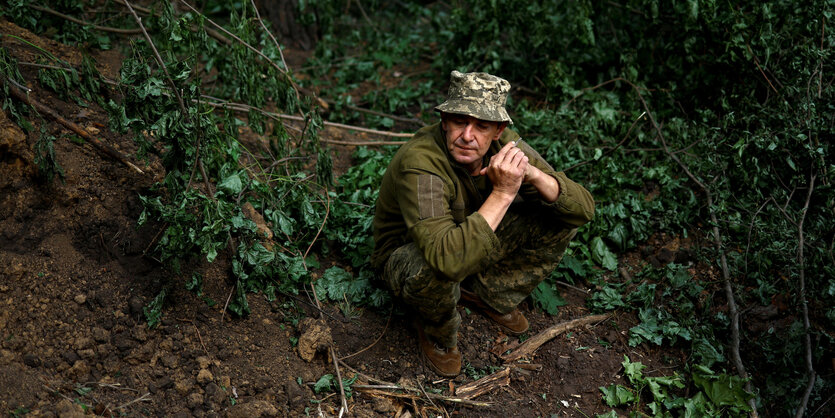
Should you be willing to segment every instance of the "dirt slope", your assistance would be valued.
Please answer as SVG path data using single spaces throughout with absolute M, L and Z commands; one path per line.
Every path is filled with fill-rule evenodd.
M 336 369 L 326 349 L 315 352 L 317 345 L 333 340 L 343 378 L 359 375 L 347 404 L 353 416 L 590 416 L 610 410 L 602 403 L 599 386 L 625 382 L 621 376 L 623 355 L 648 365 L 647 374 L 670 374 L 684 360 L 669 351 L 663 353 L 628 347 L 625 335 L 635 318 L 619 315 L 604 322 L 575 329 L 543 345 L 523 368 L 511 365 L 509 382 L 475 399 L 493 406 L 468 406 L 436 399 L 430 402 L 423 393 L 361 388 L 385 381 L 452 397 L 455 389 L 491 372 L 505 370 L 500 355 L 518 340 L 507 338 L 485 319 L 460 308 L 464 319 L 460 339 L 467 372 L 452 380 L 439 378 L 421 364 L 407 317 L 366 310 L 347 319 L 336 306 L 324 306 L 324 320 L 302 320 L 320 317 L 311 296 L 303 292 L 297 299 L 282 297 L 272 303 L 257 295 L 250 296 L 251 316 L 235 318 L 222 310 L 232 288 L 224 261 L 194 267 L 204 274 L 204 298 L 185 290 L 182 283 L 145 254 L 160 226 L 135 227 L 141 208 L 138 196 L 163 174 L 158 163 L 142 166 L 148 175 L 139 174 L 88 145 L 60 139 L 54 144 L 57 160 L 64 170 L 65 178 L 48 183 L 38 177 L 32 150 L 42 123 L 57 138 L 67 130 L 49 119 L 30 118 L 35 130 L 25 133 L 0 111 L 0 413 L 37 416 L 73 416 L 92 413 L 108 416 L 337 416 L 341 397 L 333 391 L 314 392 L 313 383 Z M 94 106 L 87 109 L 60 100 L 37 84 L 37 67 L 19 66 L 33 97 L 129 156 L 135 150 L 130 140 L 107 130 L 106 114 Z M 584 307 L 585 293 L 566 288 L 564 296 L 571 302 L 556 318 L 543 315 L 526 303 L 523 308 L 533 324 L 529 337 L 555 324 L 589 314 Z M 170 279 L 175 281 L 160 327 L 148 330 L 142 309 Z M 75 64 L 80 55 L 71 48 L 38 37 L 3 21 L 2 32 L 15 34 Z M 32 62 L 33 51 L 26 45 L 4 36 L 1 45 L 21 62 Z M 110 53 L 95 55 L 104 74 L 115 78 L 120 59 Z M 337 167 L 349 164 L 341 151 Z

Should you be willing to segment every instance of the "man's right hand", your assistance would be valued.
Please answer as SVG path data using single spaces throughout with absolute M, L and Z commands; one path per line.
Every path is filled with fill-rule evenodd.
M 516 196 L 528 169 L 528 158 L 513 142 L 509 142 L 502 147 L 498 153 L 491 158 L 488 166 L 483 168 L 480 173 L 482 175 L 487 175 L 491 182 L 493 187 L 493 192 L 496 192 L 511 196 L 511 202 Z
M 480 175 L 487 175 L 493 186 L 493 190 L 478 211 L 485 219 L 493 230 L 496 230 L 510 205 L 514 200 L 525 176 L 528 165 L 528 157 L 510 141 L 495 155 L 491 159 L 488 165 L 480 171 Z

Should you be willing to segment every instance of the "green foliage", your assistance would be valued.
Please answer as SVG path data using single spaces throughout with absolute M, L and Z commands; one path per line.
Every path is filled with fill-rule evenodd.
M 744 417 L 751 408 L 745 403 L 753 396 L 743 391 L 743 382 L 738 377 L 725 374 L 716 374 L 706 367 L 697 367 L 693 373 L 693 381 L 698 391 L 695 396 L 687 398 L 677 395 L 686 385 L 679 375 L 653 377 L 645 376 L 643 370 L 647 367 L 639 362 L 631 362 L 628 356 L 624 356 L 623 366 L 625 375 L 630 383 L 630 387 L 614 384 L 599 388 L 603 394 L 603 400 L 609 407 L 627 407 L 641 416 L 668 417 L 677 411 L 684 416 L 735 417 Z M 648 398 L 647 389 L 652 401 L 644 404 L 644 399 Z
M 613 285 L 608 285 L 604 287 L 600 291 L 593 294 L 588 303 L 593 310 L 598 311 L 612 310 L 626 306 L 619 289 L 620 286 L 615 284 Z
M 168 293 L 168 289 L 163 288 L 152 301 L 143 308 L 144 314 L 149 328 L 154 328 L 160 324 L 163 313 L 162 312 L 166 297 Z
M 369 262 L 369 257 L 374 245 L 372 231 L 372 227 L 374 207 L 379 191 L 379 186 L 389 161 L 393 155 L 392 151 L 383 152 L 360 147 L 353 153 L 353 158 L 356 163 L 347 170 L 338 180 L 338 185 L 335 191 L 330 192 L 332 217 L 326 226 L 325 232 L 328 238 L 336 242 L 340 251 L 351 263 L 355 267 L 367 266 Z
M 39 137 L 34 146 L 35 156 L 34 161 L 38 169 L 39 174 L 49 182 L 51 182 L 56 174 L 63 180 L 64 176 L 64 170 L 57 161 L 54 148 L 55 137 L 47 132 L 47 125 L 42 122 Z
M 629 292 L 624 292 L 629 283 L 608 283 L 588 300 L 588 304 L 591 309 L 597 312 L 616 309 L 636 310 L 640 323 L 629 330 L 629 345 L 634 346 L 647 342 L 658 345 L 666 343 L 672 345 L 683 345 L 691 351 L 694 363 L 710 367 L 715 363 L 725 361 L 721 349 L 722 345 L 715 332 L 716 327 L 721 328 L 725 326 L 717 320 L 709 317 L 712 305 L 710 300 L 704 298 L 704 287 L 694 281 L 686 266 L 671 264 L 662 269 L 648 268 L 636 275 L 633 280 L 640 283 Z
M 471 363 L 467 362 L 462 368 L 462 373 L 464 374 L 474 381 L 478 380 L 482 378 L 490 375 L 503 367 L 500 366 L 488 366 L 482 369 L 474 367 Z
M 30 111 L 30 107 L 23 104 L 17 101 L 12 98 L 9 89 L 13 88 L 8 84 L 11 82 L 21 86 L 25 85 L 23 78 L 19 71 L 18 67 L 17 60 L 10 56 L 5 48 L 0 47 L 0 81 L 2 81 L 2 109 L 10 114 L 13 121 L 26 131 L 30 131 L 32 127 L 31 123 L 24 117 Z
M 337 391 L 339 390 L 339 383 L 336 377 L 331 374 L 325 374 L 317 380 L 313 388 L 315 393 L 319 393 Z M 355 375 L 353 378 L 342 379 L 342 384 L 345 395 L 349 399 L 352 395 L 352 386 L 356 381 L 360 375 Z
M 323 298 L 326 297 L 332 301 L 357 305 L 368 304 L 375 307 L 382 307 L 386 305 L 389 300 L 390 296 L 387 292 L 373 285 L 374 278 L 372 273 L 367 269 L 361 270 L 359 274 L 355 277 L 352 273 L 340 267 L 335 266 L 326 270 L 322 276 L 315 281 L 316 294 Z
M 550 315 L 555 316 L 558 314 L 560 306 L 565 306 L 568 302 L 556 291 L 552 285 L 545 281 L 543 281 L 535 288 L 531 295 L 531 297 L 536 305 L 541 309 Z
M 53 60 L 64 66 L 58 67 L 49 67 L 40 69 L 38 73 L 38 79 L 41 85 L 56 93 L 63 100 L 73 99 L 78 105 L 86 107 L 88 102 L 93 102 L 100 105 L 104 104 L 103 97 L 104 87 L 101 75 L 96 69 L 94 60 L 90 56 L 85 56 L 82 61 L 80 71 L 59 60 Z
M 201 257 L 210 263 L 223 256 L 228 258 L 235 281 L 235 291 L 228 307 L 234 314 L 247 315 L 250 309 L 246 296 L 248 292 L 263 292 L 271 301 L 277 291 L 296 292 L 299 285 L 309 281 L 308 268 L 315 267 L 315 260 L 302 258 L 314 241 L 326 215 L 321 210 L 323 188 L 313 180 L 330 182 L 330 162 L 318 140 L 319 119 L 315 112 L 305 113 L 306 128 L 299 139 L 301 146 L 290 148 L 290 135 L 281 126 L 267 121 L 259 111 L 251 111 L 246 124 L 230 113 L 216 112 L 207 103 L 202 91 L 208 87 L 215 96 L 262 106 L 269 100 L 290 112 L 300 109 L 288 77 L 278 73 L 274 62 L 265 61 L 241 43 L 222 44 L 205 36 L 201 16 L 191 13 L 179 16 L 165 3 L 159 16 L 145 22 L 151 28 L 167 28 L 167 32 L 155 31 L 154 45 L 165 59 L 165 70 L 155 62 L 149 45 L 144 39 L 134 43 L 132 55 L 123 62 L 119 87 L 122 102 L 112 100 L 105 105 L 111 116 L 111 127 L 119 132 L 132 133 L 142 155 L 157 154 L 166 169 L 165 179 L 140 198 L 145 207 L 139 219 L 139 225 L 157 225 L 163 229 L 154 252 L 159 260 L 170 266 L 175 274 Z M 249 17 L 254 13 L 246 8 L 231 16 L 230 30 L 242 39 L 256 45 L 266 36 L 255 30 L 261 27 Z M 272 227 L 276 243 L 267 242 L 253 220 L 242 212 L 242 205 L 248 202 Z M 240 142 L 239 135 L 245 125 L 257 133 L 265 134 L 265 149 L 250 150 Z M 262 42 L 264 56 L 278 56 L 271 42 Z M 303 163 L 311 159 L 319 160 L 313 166 Z M 180 97 L 171 91 L 172 82 Z

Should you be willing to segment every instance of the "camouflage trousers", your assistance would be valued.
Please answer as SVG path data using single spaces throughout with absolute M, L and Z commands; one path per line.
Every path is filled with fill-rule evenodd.
M 486 303 L 500 313 L 510 312 L 532 292 L 535 287 L 557 267 L 570 241 L 576 233 L 577 229 L 554 219 L 554 214 L 537 204 L 518 203 L 511 206 L 496 231 L 500 244 L 499 261 L 476 275 L 466 278 L 463 285 L 478 295 Z M 425 334 L 437 343 L 446 347 L 457 346 L 457 333 L 461 320 L 456 307 L 460 294 L 460 283 L 436 276 L 424 260 L 416 244 L 411 243 L 394 250 L 381 272 L 381 278 L 397 297 L 401 300 L 422 319 Z

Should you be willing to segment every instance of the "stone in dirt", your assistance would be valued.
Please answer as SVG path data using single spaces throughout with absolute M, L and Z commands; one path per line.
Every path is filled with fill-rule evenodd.
M 193 409 L 198 407 L 202 405 L 204 400 L 203 395 L 197 392 L 192 392 L 194 393 L 189 394 L 187 398 L 187 403 L 189 407 L 189 408 Z
M 273 237 L 272 231 L 261 214 L 256 210 L 250 202 L 246 202 L 240 207 L 244 215 L 251 220 L 256 223 L 256 227 L 258 231 L 259 236 L 266 237 L 267 240 L 271 240 Z
M 293 407 L 297 407 L 305 404 L 308 397 L 313 392 L 307 393 L 305 392 L 304 387 L 300 386 L 296 381 L 292 380 L 286 382 L 284 388 L 288 405 L 288 406 Z
M 0 180 L 0 188 L 4 187 L 11 182 L 14 177 L 28 177 L 34 174 L 34 156 L 23 132 L 15 123 L 8 119 L 5 112 L 0 109 L 0 153 L 3 157 L 0 161 L 0 172 L 6 173 Z
M 271 417 L 278 416 L 279 410 L 269 402 L 264 400 L 255 400 L 249 402 L 236 404 L 228 409 L 226 416 L 229 417 Z
M 301 334 L 298 343 L 298 348 L 299 356 L 307 362 L 311 362 L 319 351 L 327 353 L 328 348 L 332 345 L 332 340 L 331 329 L 327 326 L 325 321 L 320 319 L 306 318 L 300 321 L 298 327 Z
M 197 377 L 196 379 L 199 384 L 204 385 L 209 382 L 213 381 L 213 376 L 211 372 L 207 369 L 201 369 L 198 373 Z
M 75 418 L 86 417 L 83 408 L 79 405 L 74 403 L 70 400 L 65 398 L 58 403 L 55 408 L 57 415 L 62 418 Z

